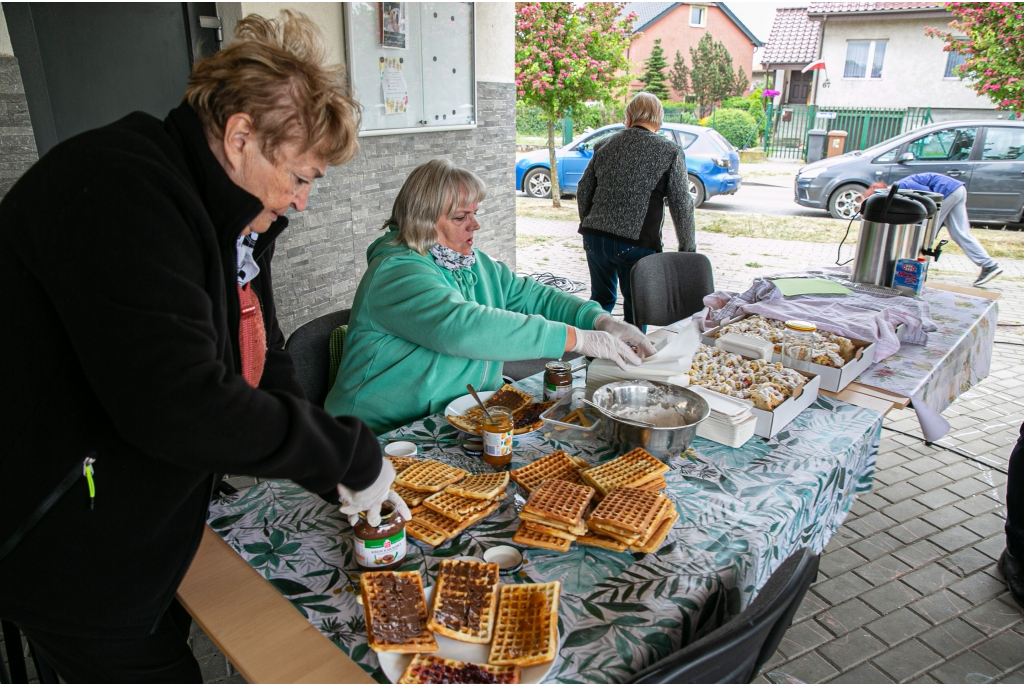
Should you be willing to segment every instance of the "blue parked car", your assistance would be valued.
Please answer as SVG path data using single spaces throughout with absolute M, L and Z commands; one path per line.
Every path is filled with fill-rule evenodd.
M 743 182 L 739 170 L 739 156 L 737 150 L 715 130 L 697 125 L 664 123 L 658 133 L 680 145 L 685 150 L 690 192 L 696 208 L 707 199 L 721 194 L 734 194 Z M 623 124 L 613 124 L 601 128 L 575 142 L 555 150 L 560 190 L 564 193 L 573 194 L 593 154 L 593 145 L 623 129 Z M 551 191 L 549 153 L 547 149 L 540 149 L 526 154 L 516 162 L 516 186 L 531 198 L 549 198 Z

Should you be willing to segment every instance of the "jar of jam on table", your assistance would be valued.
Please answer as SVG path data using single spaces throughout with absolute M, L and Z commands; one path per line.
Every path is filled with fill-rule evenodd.
M 486 414 L 481 421 L 481 427 L 483 442 L 483 461 L 489 465 L 498 467 L 508 465 L 512 460 L 513 424 L 512 414 L 506 407 L 494 407 L 488 408 L 489 418 Z
M 402 516 L 388 501 L 381 506 L 381 524 L 375 527 L 370 525 L 365 516 L 365 512 L 361 513 L 359 521 L 353 528 L 355 543 L 355 561 L 360 568 L 367 571 L 386 571 L 398 568 L 406 557 L 406 521 Z

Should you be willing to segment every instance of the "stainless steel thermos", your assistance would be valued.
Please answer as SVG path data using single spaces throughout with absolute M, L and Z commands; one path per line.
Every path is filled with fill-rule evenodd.
M 886 195 L 877 193 L 869 197 L 863 202 L 861 210 L 862 219 L 856 253 L 851 270 L 851 281 L 892 288 L 897 259 L 917 259 L 922 253 L 922 249 L 925 244 L 929 217 L 935 214 L 935 205 L 928 198 L 912 197 L 908 194 L 900 194 L 898 184 L 894 184 Z M 926 207 L 925 200 L 931 205 Z

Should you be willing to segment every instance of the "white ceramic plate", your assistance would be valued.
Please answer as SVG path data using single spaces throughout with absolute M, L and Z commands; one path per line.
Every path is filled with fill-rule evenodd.
M 467 394 L 452 401 L 445 409 L 444 413 L 446 417 L 450 415 L 463 415 L 470 409 L 479 405 L 472 395 Z M 481 401 L 485 402 L 497 391 L 485 391 L 477 393 Z M 532 431 L 515 435 L 516 439 L 536 433 L 539 429 Z
M 489 655 L 490 644 L 476 644 L 457 641 L 440 635 L 434 635 L 440 649 L 429 654 L 439 657 L 480 664 L 485 664 Z M 414 654 L 402 654 L 390 652 L 377 653 L 381 667 L 390 683 L 397 683 L 413 658 Z M 525 684 L 530 683 L 543 683 L 554 662 L 521 668 L 521 682 Z M 434 587 L 425 588 L 425 596 L 428 609 L 430 606 Z M 560 634 L 557 640 L 560 646 Z

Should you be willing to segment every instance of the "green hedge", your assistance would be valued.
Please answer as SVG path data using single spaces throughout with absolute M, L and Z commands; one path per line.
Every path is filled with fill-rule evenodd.
M 714 114 L 712 121 L 713 127 L 735 147 L 742 149 L 745 144 L 755 131 L 758 121 L 745 111 L 734 109 L 719 109 Z

